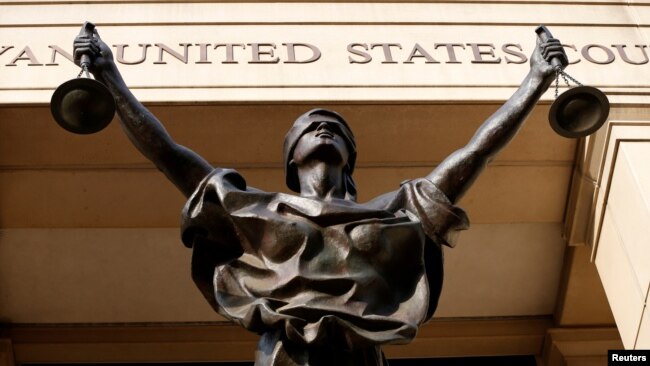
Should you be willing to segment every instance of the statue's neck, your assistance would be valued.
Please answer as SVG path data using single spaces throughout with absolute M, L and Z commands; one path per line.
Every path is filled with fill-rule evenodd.
M 302 166 L 298 168 L 298 175 L 300 183 L 300 195 L 303 197 L 316 198 L 326 200 L 337 198 L 341 199 L 345 198 L 345 188 L 343 180 L 343 168 L 327 164 L 323 162 L 316 161 L 312 163 Z

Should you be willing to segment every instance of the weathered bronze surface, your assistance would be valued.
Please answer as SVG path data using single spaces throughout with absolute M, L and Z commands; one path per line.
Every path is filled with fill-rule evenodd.
M 562 136 L 570 138 L 578 138 L 585 137 L 593 133 L 601 127 L 606 121 L 609 115 L 610 106 L 609 101 L 605 94 L 598 89 L 590 86 L 581 85 L 570 89 L 559 96 L 552 105 L 549 112 L 549 121 L 551 126 L 555 132 Z M 553 37 L 545 26 L 541 25 L 535 31 L 543 42 Z M 557 69 L 556 72 L 560 73 L 564 63 L 559 58 L 553 58 L 549 61 Z
M 77 53 L 75 60 L 83 70 L 76 79 L 72 79 L 59 86 L 54 92 L 50 103 L 52 115 L 57 123 L 66 130 L 79 134 L 92 134 L 104 129 L 113 119 L 115 112 L 115 103 L 113 97 L 107 88 L 101 83 L 89 78 L 80 78 L 83 72 L 87 72 L 92 62 L 91 57 L 92 53 Z M 85 22 L 78 36 L 90 38 L 95 28 L 93 23 Z
M 488 163 L 514 136 L 539 98 L 554 80 L 554 70 L 549 60 L 557 57 L 565 67 L 566 57 L 559 41 L 552 39 L 539 43 L 531 58 L 530 71 L 514 95 L 481 126 L 469 143 L 449 156 L 426 177 L 404 182 L 394 190 L 366 203 L 356 203 L 356 188 L 352 177 L 356 159 L 355 139 L 346 121 L 337 113 L 322 109 L 311 110 L 297 119 L 285 138 L 284 155 L 287 186 L 299 195 L 267 192 L 251 187 L 237 171 L 212 166 L 196 153 L 174 142 L 157 119 L 129 91 L 115 65 L 110 49 L 96 34 L 90 36 L 80 35 L 75 39 L 75 54 L 91 54 L 93 59 L 90 70 L 110 91 L 115 98 L 120 121 L 133 144 L 148 158 L 189 198 L 182 215 L 182 242 L 193 250 L 192 275 L 198 287 L 216 311 L 261 336 L 256 354 L 256 365 L 386 365 L 380 345 L 388 343 L 408 343 L 414 338 L 418 326 L 432 317 L 437 305 L 443 280 L 442 246 L 452 246 L 453 233 L 468 227 L 467 215 L 455 203 L 468 189 Z
M 53 94 L 50 105 L 52 114 L 56 122 L 65 129 L 71 132 L 79 134 L 90 134 L 98 132 L 104 129 L 112 120 L 115 113 L 115 107 L 112 96 L 108 90 L 100 83 L 92 79 L 82 78 L 72 79 L 60 85 Z
M 609 115 L 610 106 L 606 95 L 598 89 L 590 86 L 579 86 L 570 89 L 561 94 L 553 103 L 549 112 L 549 121 L 554 131 L 562 136 L 570 138 L 576 138 L 585 137 L 597 131 L 606 121 Z

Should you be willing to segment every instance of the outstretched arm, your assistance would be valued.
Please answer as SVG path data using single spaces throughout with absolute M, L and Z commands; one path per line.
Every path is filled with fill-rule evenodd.
M 95 29 L 92 37 L 78 36 L 74 42 L 74 59 L 78 65 L 82 54 L 90 55 L 92 62 L 90 69 L 96 79 L 107 87 L 115 99 L 117 112 L 123 129 L 131 141 L 142 154 L 156 165 L 179 190 L 187 197 L 191 195 L 200 181 L 214 169 L 207 161 L 191 150 L 174 142 L 158 119 L 136 99 L 126 85 L 115 63 L 110 48 L 102 41 Z
M 530 71 L 516 92 L 510 97 L 506 103 L 484 122 L 466 146 L 456 151 L 448 157 L 426 177 L 445 193 L 452 202 L 459 200 L 487 165 L 501 149 L 505 147 L 518 131 L 538 100 L 551 84 L 555 75 L 555 71 L 549 60 L 557 56 L 563 67 L 568 63 L 563 48 L 557 39 L 549 39 L 542 44 L 538 38 L 538 45 L 532 55 Z

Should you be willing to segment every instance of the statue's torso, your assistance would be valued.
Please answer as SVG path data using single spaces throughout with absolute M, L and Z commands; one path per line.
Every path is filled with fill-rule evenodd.
M 417 326 L 428 319 L 435 309 L 442 284 L 442 245 L 448 245 L 447 232 L 463 229 L 468 224 L 464 212 L 452 205 L 432 183 L 424 179 L 407 182 L 397 190 L 365 204 L 344 200 L 320 200 L 279 193 L 267 193 L 246 186 L 243 178 L 233 171 L 219 170 L 203 181 L 184 209 L 183 220 L 183 241 L 194 248 L 193 272 L 214 273 L 213 282 L 195 276 L 195 280 L 208 299 L 219 312 L 250 330 L 263 334 L 257 359 L 262 366 L 276 364 L 263 355 L 287 350 L 297 358 L 299 354 L 342 355 L 345 360 L 368 359 L 368 365 L 380 365 L 382 358 L 378 346 L 387 343 L 408 343 L 416 334 Z M 199 247 L 209 249 L 200 253 L 213 253 L 214 260 L 197 257 Z
M 418 219 L 404 211 L 393 213 L 372 209 L 349 202 L 328 202 L 280 194 L 258 193 L 239 193 L 258 196 L 249 201 L 256 203 L 232 211 L 231 216 L 245 253 L 238 258 L 217 268 L 215 272 L 215 285 L 217 301 L 227 316 L 240 322 L 249 329 L 259 332 L 284 327 L 290 340 L 302 344 L 330 344 L 340 339 L 340 347 L 349 348 L 361 344 L 371 345 L 389 342 L 406 342 L 415 335 L 417 324 L 425 319 L 429 296 L 423 257 L 425 237 Z

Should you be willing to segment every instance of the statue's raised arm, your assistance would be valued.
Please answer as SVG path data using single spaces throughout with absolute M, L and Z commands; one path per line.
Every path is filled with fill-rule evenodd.
M 357 155 L 356 142 L 349 124 L 337 113 L 322 108 L 308 111 L 297 119 L 285 137 L 283 150 L 286 184 L 295 194 L 265 192 L 249 186 L 236 170 L 214 168 L 200 156 L 173 141 L 160 123 L 131 93 L 120 76 L 109 48 L 95 32 L 75 39 L 74 58 L 79 65 L 82 55 L 90 55 L 92 62 L 90 70 L 114 97 L 122 126 L 135 146 L 162 171 L 189 199 L 182 213 L 181 234 L 184 244 L 193 250 L 192 277 L 208 301 L 219 313 L 261 336 L 256 353 L 256 366 L 327 366 L 332 365 L 385 366 L 387 362 L 379 346 L 391 343 L 407 343 L 414 339 L 418 326 L 431 318 L 437 306 L 443 279 L 443 246 L 452 246 L 453 233 L 468 228 L 468 217 L 461 208 L 454 205 L 488 163 L 514 136 L 536 103 L 552 82 L 556 66 L 561 68 L 568 63 L 559 40 L 551 39 L 540 42 L 532 54 L 530 72 L 514 95 L 481 126 L 469 143 L 446 159 L 427 177 L 404 182 L 399 188 L 366 203 L 356 203 L 356 186 L 352 178 Z
M 451 202 L 456 202 L 467 190 L 487 165 L 495 156 L 515 135 L 539 99 L 552 83 L 555 75 L 555 67 L 565 67 L 568 63 L 566 55 L 559 40 L 551 38 L 543 43 L 538 37 L 537 46 L 531 57 L 530 66 L 530 71 L 516 92 L 510 97 L 506 103 L 484 122 L 466 146 L 456 151 L 448 157 L 426 177 L 447 195 Z M 550 63 L 553 58 L 558 59 L 560 65 L 554 66 Z
M 95 78 L 106 86 L 115 99 L 116 107 L 122 127 L 131 141 L 143 155 L 154 163 L 185 196 L 189 197 L 203 178 L 213 170 L 212 166 L 203 158 L 191 150 L 174 142 L 158 119 L 136 99 L 126 85 L 115 63 L 111 50 L 100 38 L 95 28 L 91 36 L 80 35 L 74 39 L 74 60 L 79 66 L 82 55 L 89 55 L 92 61 L 89 70 Z

